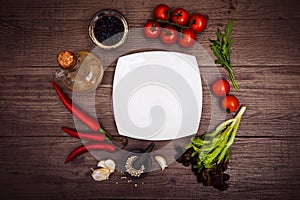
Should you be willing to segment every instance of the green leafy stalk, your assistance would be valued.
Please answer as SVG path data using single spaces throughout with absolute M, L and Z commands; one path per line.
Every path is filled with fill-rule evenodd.
M 239 111 L 234 118 L 226 120 L 217 126 L 214 131 L 192 138 L 191 142 L 186 148 L 185 152 L 176 160 L 181 163 L 185 166 L 191 166 L 193 172 L 197 178 L 197 183 L 202 183 L 206 186 L 212 186 L 222 191 L 226 190 L 228 188 L 228 184 L 225 182 L 229 180 L 230 175 L 224 172 L 227 170 L 230 156 L 230 151 L 236 135 L 242 116 L 246 110 L 246 106 L 242 106 Z
M 234 87 L 238 92 L 239 88 L 239 87 L 235 80 L 234 73 L 232 69 L 232 67 L 230 57 L 231 50 L 230 49 L 233 43 L 233 39 L 230 39 L 230 35 L 232 31 L 233 25 L 233 20 L 229 20 L 225 28 L 224 32 L 223 34 L 219 28 L 216 33 L 217 39 L 215 40 L 210 39 L 211 44 L 212 43 L 210 47 L 214 54 L 217 58 L 215 61 L 216 64 L 220 64 L 222 66 L 228 71 L 229 75 L 230 78 Z
M 191 142 L 186 148 L 192 148 L 193 152 L 190 157 L 196 157 L 196 164 L 193 164 L 193 168 L 199 169 L 200 171 L 204 169 L 210 170 L 214 166 L 221 164 L 228 161 L 230 153 L 230 148 L 234 141 L 235 136 L 241 120 L 241 118 L 244 113 L 247 107 L 243 105 L 235 117 L 235 118 L 227 120 L 219 125 L 216 130 L 211 133 L 204 134 L 201 138 L 193 138 Z

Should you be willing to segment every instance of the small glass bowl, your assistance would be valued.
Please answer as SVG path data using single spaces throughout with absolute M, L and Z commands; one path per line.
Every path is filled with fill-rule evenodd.
M 94 15 L 89 25 L 89 35 L 94 44 L 101 48 L 106 49 L 114 49 L 120 47 L 125 41 L 127 37 L 128 33 L 128 24 L 124 16 L 119 12 L 115 10 L 111 9 L 103 9 L 105 10 L 101 10 Z M 109 30 L 114 29 L 116 33 L 112 33 L 105 30 L 107 29 Z

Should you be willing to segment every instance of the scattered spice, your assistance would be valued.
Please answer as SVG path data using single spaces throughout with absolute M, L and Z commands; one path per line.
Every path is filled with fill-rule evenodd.
M 140 169 L 135 169 L 133 166 L 133 162 L 139 157 L 135 156 L 132 156 L 128 157 L 128 158 L 125 164 L 126 173 L 127 171 L 131 176 L 135 177 L 139 177 L 143 174 L 145 170 L 145 166 L 143 165 L 141 165 Z

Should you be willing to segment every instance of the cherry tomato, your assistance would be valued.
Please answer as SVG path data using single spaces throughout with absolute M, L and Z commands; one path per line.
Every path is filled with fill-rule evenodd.
M 196 35 L 192 30 L 188 29 L 184 29 L 180 35 L 179 39 L 178 40 L 179 45 L 186 48 L 190 47 L 194 44 L 196 39 Z
M 144 34 L 149 38 L 157 38 L 160 34 L 161 29 L 159 23 L 152 21 L 147 22 L 144 26 Z
M 220 78 L 215 81 L 214 82 L 212 85 L 212 91 L 215 96 L 220 97 L 226 96 L 229 92 L 230 90 L 230 86 L 229 82 L 225 79 L 224 78 Z
M 155 19 L 167 21 L 169 19 L 170 15 L 170 9 L 167 5 L 163 4 L 158 4 L 160 5 L 157 5 L 153 11 L 153 16 Z
M 229 113 L 237 111 L 237 110 L 239 107 L 239 100 L 233 95 L 227 95 L 223 98 L 222 103 L 222 108 L 228 112 Z
M 170 26 L 166 26 L 166 27 L 162 29 L 160 36 L 160 39 L 163 43 L 168 44 L 172 44 L 176 42 L 178 38 L 178 34 L 176 29 L 174 27 Z
M 187 11 L 183 8 L 177 8 L 172 12 L 171 17 L 172 22 L 179 24 L 177 25 L 185 26 L 187 23 L 189 19 L 189 15 Z
M 189 21 L 190 27 L 195 33 L 199 33 L 205 30 L 205 29 L 207 25 L 207 18 L 203 15 L 199 14 L 195 14 L 191 16 Z

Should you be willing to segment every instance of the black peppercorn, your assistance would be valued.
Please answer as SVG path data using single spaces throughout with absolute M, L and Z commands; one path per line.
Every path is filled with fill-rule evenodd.
M 104 16 L 101 18 L 95 23 L 94 34 L 97 40 L 104 45 L 108 46 L 112 46 L 116 44 L 122 40 L 124 33 L 125 28 L 124 27 L 123 22 L 118 17 L 112 16 Z

